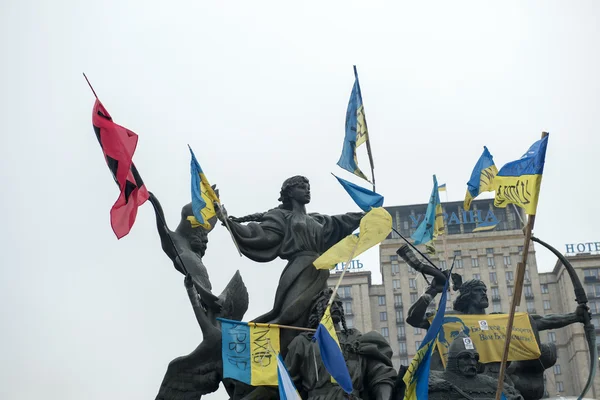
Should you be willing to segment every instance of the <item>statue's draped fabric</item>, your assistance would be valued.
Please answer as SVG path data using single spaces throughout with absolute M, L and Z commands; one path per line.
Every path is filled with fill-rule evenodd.
M 391 360 L 392 350 L 385 338 L 375 331 L 362 335 L 357 329 L 349 329 L 347 333 L 343 332 L 337 333 L 353 384 L 355 399 L 372 398 L 365 392 L 366 388 L 373 388 L 378 385 L 388 385 L 393 386 L 396 376 L 396 372 L 393 368 Z M 299 391 L 307 396 L 311 400 L 335 400 L 348 398 L 340 386 L 331 382 L 331 376 L 327 371 L 321 359 L 318 345 L 312 341 L 312 333 L 305 332 L 295 337 L 289 347 L 285 362 L 291 377 Z
M 334 216 L 315 214 L 302 214 L 279 208 L 267 211 L 260 223 L 251 223 L 244 225 L 229 221 L 230 228 L 243 254 L 254 261 L 267 262 L 279 257 L 288 262 L 281 275 L 275 298 L 273 310 L 253 320 L 258 322 L 300 326 L 306 326 L 308 314 L 313 297 L 327 287 L 328 270 L 317 270 L 312 264 L 318 256 L 357 228 L 364 213 L 351 213 Z

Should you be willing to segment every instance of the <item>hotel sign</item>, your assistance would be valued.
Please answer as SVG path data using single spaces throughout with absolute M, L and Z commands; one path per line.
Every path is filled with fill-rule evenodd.
M 363 263 L 357 259 L 351 261 L 347 272 L 356 272 L 362 270 L 364 266 Z M 343 271 L 346 264 L 347 263 L 340 263 L 336 265 L 335 270 L 337 272 L 341 272 Z
M 463 211 L 460 212 L 463 224 L 474 223 L 480 224 L 481 223 L 488 223 L 493 224 L 499 222 L 497 218 L 492 210 L 488 210 L 485 216 L 483 216 L 482 210 Z M 456 212 L 452 212 L 451 214 L 443 213 L 444 223 L 448 226 L 462 223 L 461 222 Z M 417 216 L 411 215 L 409 216 L 412 223 L 412 228 L 417 228 L 424 218 L 424 214 L 418 214 Z
M 566 244 L 566 253 L 569 254 L 583 253 L 600 252 L 600 242 L 583 242 L 581 243 Z

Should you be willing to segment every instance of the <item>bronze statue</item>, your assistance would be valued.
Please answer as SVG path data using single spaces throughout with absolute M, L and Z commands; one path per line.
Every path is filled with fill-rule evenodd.
M 478 374 L 478 367 L 479 355 L 469 337 L 461 332 L 453 341 L 449 347 L 446 371 L 431 371 L 429 382 L 429 399 L 434 400 L 491 400 L 495 398 L 498 381 L 492 377 Z M 503 390 L 506 400 L 523 400 L 523 398 L 513 386 L 505 383 Z
M 317 270 L 312 263 L 324 252 L 357 228 L 364 213 L 360 212 L 331 216 L 314 213 L 307 213 L 306 206 L 311 200 L 309 180 L 302 176 L 295 176 L 285 180 L 280 191 L 279 206 L 266 212 L 246 216 L 241 218 L 227 217 L 222 208 L 218 208 L 217 215 L 223 223 L 228 218 L 225 226 L 229 228 L 243 254 L 256 262 L 267 262 L 279 257 L 288 261 L 281 275 L 275 296 L 273 310 L 252 320 L 261 323 L 272 323 L 305 327 L 308 321 L 308 313 L 313 297 L 327 287 L 328 270 Z M 286 329 L 281 336 L 282 355 L 285 355 L 285 347 L 298 332 Z M 246 226 L 242 222 L 249 222 Z
M 514 385 L 526 400 L 536 400 L 542 398 L 544 391 L 543 371 L 556 363 L 556 350 L 553 344 L 541 344 L 538 331 L 560 328 L 578 322 L 584 322 L 584 316 L 588 311 L 586 304 L 577 307 L 575 313 L 546 315 L 529 315 L 530 322 L 542 354 L 540 358 L 536 360 L 511 362 L 508 368 L 505 381 Z M 453 273 L 454 290 L 458 290 L 460 294 L 455 300 L 453 306 L 454 312 L 448 310 L 445 315 L 460 314 L 485 314 L 489 304 L 487 296 L 487 288 L 484 282 L 476 279 L 470 280 L 463 283 L 459 275 Z M 428 319 L 431 314 L 426 311 L 431 302 L 440 291 L 440 278 L 436 276 L 431 284 L 422 296 L 409 309 L 406 322 L 412 326 L 427 329 L 430 327 Z M 486 363 L 484 367 L 484 373 L 496 379 L 499 373 L 500 363 Z M 431 369 L 443 369 L 438 351 L 433 352 L 431 364 Z
M 377 332 L 370 332 L 363 335 L 357 329 L 347 329 L 342 304 L 337 298 L 331 306 L 331 313 L 341 347 L 352 381 L 354 390 L 352 399 L 388 400 L 391 396 L 396 374 L 391 361 L 392 351 L 385 338 Z M 285 362 L 291 377 L 303 398 L 309 400 L 324 400 L 347 399 L 348 397 L 340 386 L 331 382 L 331 376 L 327 371 L 321 359 L 318 344 L 313 342 L 313 332 L 303 332 L 295 337 L 289 346 Z M 311 307 L 308 327 L 314 329 L 318 327 L 333 291 L 329 289 L 325 289 L 317 294 Z

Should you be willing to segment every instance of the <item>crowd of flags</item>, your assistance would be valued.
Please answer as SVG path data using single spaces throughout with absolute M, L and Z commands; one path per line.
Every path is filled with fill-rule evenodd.
M 336 165 L 373 185 L 371 190 L 334 175 L 344 189 L 365 214 L 360 224 L 359 233 L 347 236 L 313 262 L 317 269 L 333 269 L 336 264 L 347 260 L 347 266 L 353 258 L 384 240 L 392 231 L 392 218 L 383 207 L 384 197 L 376 192 L 373 160 L 363 101 L 356 67 L 354 66 L 355 79 L 347 109 L 342 153 Z M 93 109 L 92 123 L 106 162 L 119 189 L 119 196 L 110 211 L 111 226 L 118 240 L 129 233 L 135 221 L 138 209 L 150 196 L 133 160 L 139 136 L 115 122 L 97 97 Z M 485 192 L 495 192 L 494 205 L 500 208 L 512 204 L 523 208 L 528 215 L 535 215 L 538 202 L 548 140 L 546 136 L 533 144 L 522 157 L 506 164 L 499 170 L 495 166 L 491 153 L 485 146 L 469 178 L 463 206 L 467 212 L 473 200 Z M 443 321 L 447 291 L 444 290 L 434 319 L 404 378 L 407 387 L 405 399 L 426 400 L 431 352 Z M 335 290 L 313 339 L 318 343 L 323 363 L 335 382 L 347 393 L 353 392 L 351 380 L 331 317 L 330 310 Z M 216 215 L 215 203 L 220 204 L 220 199 L 208 181 L 191 147 L 190 151 L 191 193 L 193 216 L 189 217 L 192 227 L 211 229 L 210 220 Z M 422 244 L 431 245 L 438 236 L 445 234 L 444 217 L 439 192 L 446 191 L 446 184 L 438 185 L 437 178 L 433 174 L 433 186 L 424 219 L 411 237 L 414 245 Z M 269 384 L 278 385 L 281 399 L 300 399 L 299 395 L 280 355 L 277 347 L 273 351 L 277 358 L 267 376 L 234 375 L 240 371 L 229 372 L 231 377 L 254 385 L 268 380 Z M 372 176 L 370 181 L 358 166 L 357 149 L 364 144 L 367 148 Z M 480 222 L 474 231 L 493 229 L 497 222 Z M 251 327 L 243 322 L 222 322 L 240 324 L 250 333 Z

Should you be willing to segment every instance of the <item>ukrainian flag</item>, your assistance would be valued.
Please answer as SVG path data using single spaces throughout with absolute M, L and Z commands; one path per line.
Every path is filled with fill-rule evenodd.
M 433 179 L 434 185 L 424 219 L 417 229 L 411 237 L 416 245 L 430 242 L 440 234 L 444 233 L 444 229 L 443 212 L 439 196 L 438 185 L 436 176 L 433 174 Z
M 279 354 L 277 358 L 278 370 L 278 384 L 279 394 L 280 400 L 302 400 L 293 382 L 292 381 L 288 371 L 280 354 Z
M 405 395 L 404 400 L 428 400 L 428 385 L 430 369 L 431 355 L 440 330 L 442 327 L 445 313 L 449 279 L 448 279 L 445 284 L 439 303 L 438 308 L 425 337 L 410 364 L 403 378 L 406 385 Z
M 342 168 L 368 181 L 363 172 L 359 169 L 356 154 L 356 148 L 367 141 L 368 135 L 361 92 L 357 73 L 356 66 L 354 66 L 355 82 L 351 94 L 347 110 L 344 142 L 341 156 L 337 164 Z
M 339 343 L 332 319 L 330 309 L 330 305 L 328 305 L 320 323 L 312 339 L 317 341 L 324 366 L 330 374 L 332 378 L 346 393 L 350 394 L 353 390 L 352 381 L 342 352 Z
M 214 202 L 220 203 L 220 200 L 209 183 L 200 166 L 191 147 L 188 145 L 191 155 L 191 189 L 193 217 L 188 217 L 194 228 L 200 226 L 206 229 L 211 229 L 211 225 L 208 221 L 217 215 L 214 208 Z
M 541 140 L 536 141 L 520 159 L 505 164 L 499 171 L 494 180 L 495 197 L 494 202 L 495 207 L 504 208 L 511 203 L 523 208 L 528 215 L 535 215 L 538 201 L 545 160 L 546 151 L 548 140 L 548 136 L 544 136 Z
M 439 185 L 438 190 L 438 191 L 442 192 L 443 190 L 445 193 L 446 189 L 446 184 L 441 184 L 443 185 Z
M 493 158 L 485 145 L 484 150 L 473 170 L 470 178 L 467 184 L 468 188 L 465 197 L 464 204 L 464 208 L 467 212 L 470 208 L 471 203 L 473 199 L 483 192 L 494 191 L 494 186 L 493 181 L 498 172 L 493 160 Z

